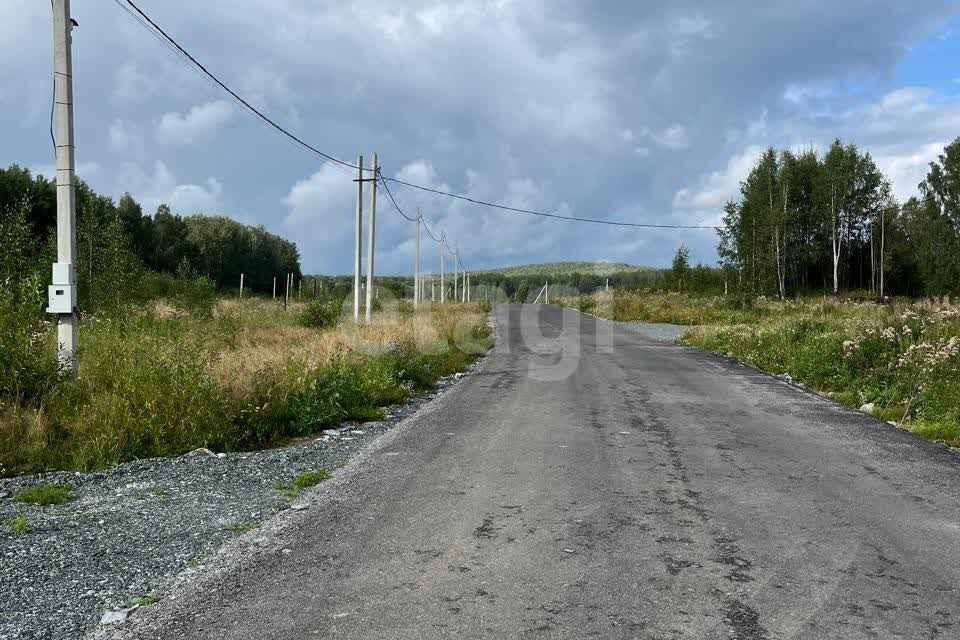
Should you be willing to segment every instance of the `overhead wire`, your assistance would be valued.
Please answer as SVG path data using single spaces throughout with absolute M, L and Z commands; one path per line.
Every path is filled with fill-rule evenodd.
M 131 0 L 124 1 L 135 10 L 144 20 L 168 41 L 194 65 L 242 105 L 274 129 L 306 149 L 327 160 L 352 169 L 365 170 L 361 167 L 324 152 L 305 141 L 277 123 L 243 98 L 211 72 L 152 19 Z
M 642 223 L 582 217 L 583 216 L 572 216 L 508 206 L 481 200 L 460 194 L 449 192 L 411 183 L 391 176 L 387 180 L 405 186 L 427 192 L 468 202 L 479 205 L 515 213 L 565 220 L 615 226 L 641 228 L 674 229 L 703 229 L 716 230 L 724 227 L 709 225 L 689 225 Z

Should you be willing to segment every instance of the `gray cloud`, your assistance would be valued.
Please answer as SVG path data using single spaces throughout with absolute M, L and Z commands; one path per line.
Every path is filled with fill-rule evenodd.
M 957 6 L 940 2 L 850 1 L 610 3 L 564 0 L 316 2 L 312 0 L 257 0 L 146 3 L 144 7 L 213 70 L 315 145 L 345 159 L 378 150 L 384 171 L 490 200 L 593 216 L 656 222 L 714 222 L 757 150 L 766 145 L 825 144 L 838 135 L 869 148 L 907 195 L 938 145 L 959 132 L 960 112 L 956 100 L 931 87 L 897 85 L 893 71 L 914 45 L 938 32 Z M 251 117 L 216 110 L 225 97 L 111 3 L 74 3 L 81 26 L 75 34 L 78 158 L 99 164 L 95 187 L 116 195 L 128 189 L 151 206 L 160 199 L 172 199 L 188 213 L 203 208 L 229 212 L 294 237 L 309 269 L 345 273 L 352 265 L 353 185 L 351 178 L 265 129 Z M 395 194 L 410 209 L 416 207 L 462 245 L 466 262 L 476 266 L 554 259 L 605 259 L 662 265 L 682 240 L 698 259 L 712 260 L 716 236 L 709 232 L 672 233 L 591 227 L 489 211 L 396 187 Z M 49 164 L 49 12 L 39 3 L 23 3 L 0 28 L 8 57 L 0 59 L 0 120 L 5 123 L 0 163 Z M 409 270 L 410 224 L 391 212 L 380 196 L 382 265 L 388 271 Z M 216 131 L 229 116 L 229 129 Z

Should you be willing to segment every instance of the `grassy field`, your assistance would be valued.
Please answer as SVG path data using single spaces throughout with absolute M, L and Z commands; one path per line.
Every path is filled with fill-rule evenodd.
M 621 292 L 573 300 L 570 305 L 606 318 L 696 325 L 682 339 L 686 344 L 728 355 L 773 374 L 788 374 L 796 381 L 857 409 L 872 402 L 874 415 L 883 420 L 894 421 L 920 435 L 960 447 L 960 306 L 925 302 L 895 301 L 883 304 L 820 297 L 781 301 L 761 298 L 749 301 L 718 297 L 696 297 L 673 293 L 652 294 Z
M 439 377 L 463 369 L 490 346 L 486 316 L 478 305 L 446 305 L 414 314 L 407 308 L 377 314 L 373 323 L 356 326 L 348 321 L 327 329 L 304 326 L 304 307 L 296 304 L 286 313 L 276 303 L 258 300 L 219 300 L 211 313 L 188 313 L 159 302 L 144 310 L 112 319 L 86 319 L 81 326 L 80 378 L 75 381 L 55 379 L 30 397 L 0 400 L 0 476 L 55 469 L 93 469 L 132 459 L 179 454 L 202 446 L 221 451 L 265 447 L 346 421 L 382 418 L 382 407 L 396 403 L 434 384 Z M 49 326 L 35 348 L 54 350 Z

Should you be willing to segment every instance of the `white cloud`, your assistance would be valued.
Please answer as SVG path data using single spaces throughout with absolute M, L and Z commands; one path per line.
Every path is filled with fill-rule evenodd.
M 187 113 L 169 112 L 164 114 L 157 125 L 156 134 L 157 141 L 163 144 L 175 146 L 185 146 L 213 136 L 216 130 L 228 122 L 233 114 L 233 106 L 225 100 L 218 100 L 201 104 L 193 107 Z
M 132 124 L 117 117 L 110 126 L 108 132 L 108 143 L 111 150 L 120 154 L 136 154 L 142 152 L 143 148 L 143 139 L 139 132 Z
M 657 131 L 652 130 L 648 128 L 644 129 L 644 135 L 661 147 L 674 151 L 679 151 L 687 148 L 690 144 L 690 135 L 688 129 L 684 126 L 679 124 L 675 124 L 664 129 Z
M 753 167 L 764 148 L 757 146 L 751 146 L 729 159 L 725 168 L 718 171 L 711 172 L 701 177 L 696 185 L 685 187 L 676 192 L 673 201 L 674 209 L 712 220 L 718 220 L 722 215 L 722 208 L 727 201 L 739 199 L 739 185 Z
M 142 206 L 145 213 L 151 215 L 162 202 L 168 204 L 173 212 L 183 215 L 205 214 L 215 215 L 224 213 L 223 194 L 222 184 L 216 178 L 208 177 L 201 183 L 180 183 L 166 164 L 161 161 L 155 161 L 152 173 L 147 173 L 139 165 L 132 163 L 125 164 L 117 176 L 115 196 L 119 197 L 124 192 L 129 192 Z
M 114 87 L 112 97 L 114 101 L 122 103 L 129 103 L 142 101 L 151 95 L 153 86 L 151 79 L 136 63 L 128 61 L 121 64 L 114 72 Z
M 945 145 L 949 141 L 945 141 L 917 145 L 913 147 L 900 150 L 882 150 L 874 155 L 874 159 L 878 166 L 892 182 L 894 194 L 901 203 L 913 196 L 918 196 L 918 184 L 924 180 L 929 169 L 929 164 L 941 154 Z

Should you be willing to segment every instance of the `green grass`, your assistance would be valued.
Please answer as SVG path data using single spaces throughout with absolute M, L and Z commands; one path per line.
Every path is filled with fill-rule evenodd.
M 76 380 L 58 380 L 37 399 L 7 399 L 0 388 L 0 477 L 52 470 L 93 470 L 133 459 L 178 455 L 203 446 L 215 451 L 253 450 L 276 445 L 351 420 L 383 420 L 383 407 L 400 402 L 433 386 L 440 377 L 462 370 L 491 345 L 485 317 L 477 305 L 438 305 L 429 313 L 382 312 L 371 325 L 342 324 L 325 328 L 303 327 L 298 306 L 286 311 L 267 300 L 221 301 L 213 314 L 193 315 L 161 305 L 120 317 L 87 320 L 80 359 L 81 377 Z
M 242 534 L 257 528 L 258 524 L 254 522 L 238 522 L 224 527 L 224 530 L 234 533 L 238 534 Z
M 141 597 L 135 599 L 130 603 L 133 605 L 144 607 L 152 605 L 158 602 L 159 598 L 151 594 L 148 594 Z
M 330 477 L 326 470 L 321 469 L 303 472 L 289 482 L 278 485 L 277 488 L 286 496 L 292 499 L 299 495 L 307 489 L 316 485 Z
M 20 515 L 6 522 L 7 525 L 14 535 L 23 535 L 31 532 L 28 521 L 27 516 Z
M 14 499 L 18 502 L 43 506 L 61 504 L 71 499 L 74 486 L 67 483 L 60 484 L 50 483 L 46 483 L 22 489 L 16 492 Z

